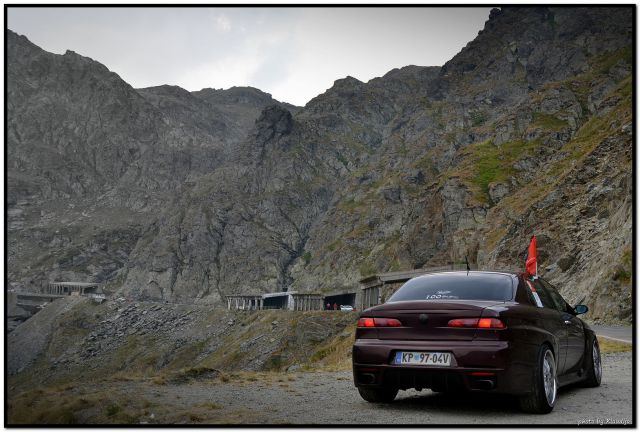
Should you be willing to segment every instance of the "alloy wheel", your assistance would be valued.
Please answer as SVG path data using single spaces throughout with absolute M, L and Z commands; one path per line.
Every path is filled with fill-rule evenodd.
M 551 407 L 555 403 L 557 392 L 556 368 L 555 361 L 553 355 L 550 350 L 547 350 L 544 356 L 543 365 L 543 379 L 545 395 L 548 403 Z
M 598 346 L 597 341 L 594 340 L 592 349 L 593 363 L 594 372 L 598 383 L 601 381 L 602 369 L 601 359 Z

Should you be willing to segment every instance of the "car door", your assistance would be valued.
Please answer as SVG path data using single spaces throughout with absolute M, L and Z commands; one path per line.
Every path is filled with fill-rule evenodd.
M 538 306 L 542 306 L 539 310 L 543 327 L 555 336 L 558 344 L 556 355 L 557 359 L 558 374 L 562 374 L 564 370 L 565 359 L 567 354 L 567 329 L 561 312 L 552 298 L 538 278 L 526 281 L 534 296 L 535 302 Z
M 567 372 L 572 372 L 577 370 L 581 367 L 585 344 L 585 336 L 584 327 L 582 321 L 573 314 L 573 310 L 559 293 L 556 288 L 545 280 L 541 279 L 542 283 L 560 310 L 561 310 L 563 322 L 567 329 L 567 353 L 563 370 Z

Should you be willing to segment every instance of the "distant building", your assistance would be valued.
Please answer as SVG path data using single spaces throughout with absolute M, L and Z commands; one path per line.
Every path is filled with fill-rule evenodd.
M 228 309 L 245 310 L 277 309 L 306 311 L 311 310 L 323 310 L 323 298 L 321 294 L 307 293 L 300 293 L 293 291 L 283 292 L 271 293 L 260 295 L 233 295 L 225 296 Z
M 103 294 L 102 289 L 99 283 L 71 282 L 50 282 L 42 292 L 46 294 L 59 295 L 78 295 L 99 294 Z

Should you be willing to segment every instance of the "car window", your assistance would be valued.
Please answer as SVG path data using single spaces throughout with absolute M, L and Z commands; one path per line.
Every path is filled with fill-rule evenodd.
M 525 293 L 526 291 L 528 297 L 533 304 L 541 308 L 544 307 L 544 306 L 531 281 L 526 279 L 523 279 L 523 284 L 525 287 Z
M 532 280 L 526 280 L 527 284 L 532 291 L 534 297 L 537 296 L 542 304 L 542 306 L 546 308 L 558 310 L 558 307 L 549 293 L 542 284 L 539 279 Z
M 419 300 L 445 301 L 450 300 L 486 300 L 507 301 L 513 299 L 513 286 L 512 277 L 504 274 L 478 273 L 443 273 L 423 276 L 410 280 L 402 286 L 389 298 L 388 302 Z
M 567 303 L 562 297 L 556 289 L 550 284 L 547 281 L 540 279 L 540 281 L 556 305 L 557 309 L 563 312 L 567 312 Z

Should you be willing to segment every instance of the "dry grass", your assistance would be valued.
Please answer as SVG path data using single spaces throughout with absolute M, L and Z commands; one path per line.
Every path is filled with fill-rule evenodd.
M 84 392 L 69 386 L 56 386 L 37 389 L 21 393 L 11 399 L 8 405 L 8 423 L 12 425 L 29 424 L 46 424 L 50 425 L 61 424 L 99 423 L 108 424 L 135 424 L 151 404 L 143 398 L 139 397 L 134 398 L 107 387 L 97 391 L 93 390 Z
M 338 335 L 319 347 L 310 358 L 309 362 L 304 367 L 305 370 L 329 371 L 342 371 L 351 369 L 351 355 L 355 332 L 355 323 L 345 328 L 345 334 Z
M 633 350 L 633 346 L 634 345 L 609 339 L 599 336 L 597 337 L 601 353 L 608 353 L 629 352 Z
M 213 410 L 217 410 L 222 408 L 222 406 L 213 402 L 205 402 L 197 405 L 196 406 L 204 408 Z
M 205 401 L 194 404 L 187 409 L 177 406 L 165 402 L 160 405 L 153 403 L 137 394 L 132 394 L 130 388 L 118 389 L 118 384 L 110 385 L 106 382 L 97 392 L 95 385 L 84 389 L 61 386 L 41 388 L 22 393 L 12 398 L 8 405 L 8 425 L 41 424 L 46 425 L 95 424 L 120 424 L 133 425 L 143 423 L 189 424 L 200 423 L 224 424 L 259 423 L 264 420 L 255 416 L 259 414 L 243 410 L 228 410 L 221 405 L 212 401 Z M 174 395 L 177 400 L 183 399 L 181 395 Z
M 316 356 L 312 366 L 322 371 L 349 368 L 354 329 L 344 325 L 353 321 L 342 315 L 327 317 L 324 312 L 261 311 L 249 314 L 235 314 L 235 325 L 229 332 L 219 335 L 221 341 L 211 355 L 203 354 L 211 340 L 203 339 L 173 351 L 156 337 L 138 335 L 126 337 L 119 346 L 101 355 L 101 369 L 70 369 L 43 376 L 41 370 L 49 370 L 50 364 L 43 358 L 19 375 L 10 378 L 11 396 L 8 403 L 7 420 L 9 424 L 130 424 L 163 422 L 170 423 L 244 423 L 258 420 L 255 413 L 231 412 L 205 400 L 185 410 L 179 394 L 156 404 L 155 391 L 165 393 L 174 391 L 173 387 L 198 383 L 213 387 L 226 384 L 256 387 L 281 387 L 283 391 L 293 391 L 294 383 L 301 377 L 300 373 L 287 373 L 283 371 L 291 365 L 308 366 L 310 356 Z M 273 369 L 257 372 L 236 370 L 244 366 L 233 359 L 245 348 L 242 344 L 267 331 L 274 347 L 273 356 L 281 360 L 272 368 L 268 358 L 264 366 Z M 304 339 L 300 344 L 300 329 L 307 325 L 331 325 L 334 336 L 328 338 Z M 137 389 L 153 389 L 154 393 L 148 400 L 135 394 Z M 263 342 L 253 344 L 245 357 L 250 358 Z M 155 416 L 150 417 L 150 405 Z

